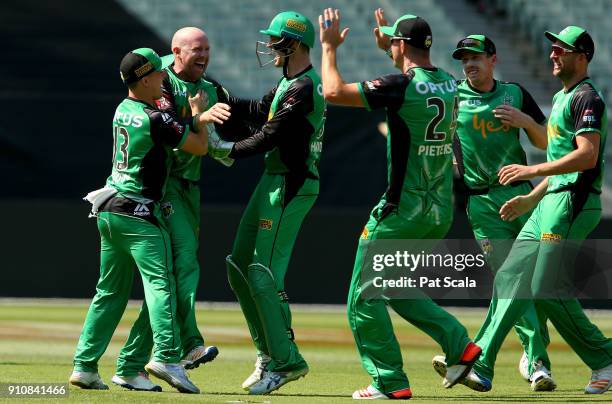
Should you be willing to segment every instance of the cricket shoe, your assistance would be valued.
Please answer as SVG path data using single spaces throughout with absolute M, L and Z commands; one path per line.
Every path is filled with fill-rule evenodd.
M 122 376 L 114 375 L 111 380 L 115 384 L 121 387 L 125 388 L 129 390 L 143 391 L 162 392 L 162 387 L 151 382 L 148 376 L 145 372 L 140 372 L 135 376 Z
M 555 390 L 557 386 L 553 379 L 552 380 L 551 372 L 543 365 L 541 361 L 538 361 L 534 367 L 534 371 L 531 376 L 531 387 L 533 391 L 551 391 Z
M 525 351 L 523 353 L 519 362 L 519 367 L 518 365 L 519 372 L 521 376 L 525 381 L 530 382 L 531 382 L 531 376 L 529 370 L 529 360 Z
M 190 381 L 183 367 L 177 363 L 164 363 L 155 361 L 151 361 L 145 365 L 145 370 L 158 378 L 163 380 L 183 393 L 199 394 L 200 392 L 199 388 Z
M 480 347 L 473 342 L 469 342 L 464 351 L 460 359 L 458 364 L 446 368 L 446 373 L 443 382 L 444 388 L 452 388 L 457 383 L 468 375 L 473 365 L 479 357 L 482 351 Z
M 102 380 L 100 376 L 97 372 L 93 372 L 73 371 L 71 375 L 69 380 L 70 384 L 77 386 L 83 389 L 102 390 L 108 390 L 109 388 Z
M 585 388 L 585 394 L 601 394 L 607 391 L 612 385 L 612 364 L 604 368 L 598 370 L 594 370 L 592 373 L 591 379 L 589 383 Z
M 257 354 L 257 359 L 255 363 L 255 368 L 252 374 L 248 376 L 242 384 L 242 388 L 248 391 L 250 387 L 261 380 L 266 367 L 271 361 L 271 357 L 262 353 Z
M 481 392 L 486 392 L 491 390 L 492 386 L 491 381 L 481 376 L 472 369 L 471 369 L 467 375 L 462 379 L 458 382 L 464 385 L 473 390 Z M 432 362 L 434 369 L 441 377 L 446 378 L 447 370 L 446 362 L 446 358 L 442 355 L 438 355 L 433 358 Z
M 411 390 L 408 388 L 389 393 L 384 393 L 380 391 L 371 385 L 367 386 L 367 387 L 357 390 L 352 394 L 352 398 L 358 400 L 389 400 L 387 399 L 405 400 L 410 399 L 412 396 Z
M 202 364 L 213 361 L 219 353 L 218 348 L 215 346 L 203 347 L 205 346 L 197 346 L 185 355 L 179 363 L 186 369 L 193 369 L 198 367 Z
M 261 395 L 268 394 L 277 389 L 290 382 L 305 376 L 309 370 L 308 366 L 294 371 L 283 372 L 264 371 L 261 380 L 250 387 L 249 388 L 249 394 L 254 395 Z

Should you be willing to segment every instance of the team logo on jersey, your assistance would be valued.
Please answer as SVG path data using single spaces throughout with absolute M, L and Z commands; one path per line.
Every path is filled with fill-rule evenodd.
M 377 79 L 369 81 L 364 82 L 366 86 L 369 90 L 373 91 L 382 84 L 381 80 Z
M 493 246 L 488 238 L 487 239 L 483 239 L 479 240 L 479 242 L 481 249 L 483 252 L 485 256 L 490 256 L 493 251 Z
M 259 227 L 264 230 L 272 230 L 273 221 L 270 219 L 260 219 L 259 222 Z
M 139 203 L 134 210 L 133 214 L 136 216 L 142 217 L 143 216 L 148 216 L 150 215 L 150 211 L 146 204 L 140 203 Z
M 596 121 L 593 110 L 591 109 L 586 109 L 583 114 L 582 119 L 582 121 L 588 125 L 588 126 L 592 126 L 595 122 Z
M 175 212 L 174 210 L 171 202 L 165 202 L 161 204 L 161 210 L 163 215 L 165 219 L 167 219 Z
M 549 141 L 560 136 L 560 133 L 559 128 L 557 124 L 553 125 L 549 122 L 548 121 L 547 128 L 547 133 Z
M 290 111 L 291 111 L 296 101 L 294 97 L 290 97 L 282 104 L 282 108 L 284 109 L 288 109 Z
M 561 241 L 562 237 L 560 234 L 552 233 L 542 233 L 541 237 L 541 241 L 544 241 L 552 243 L 558 243 Z
M 163 110 L 167 109 L 171 107 L 171 103 L 170 102 L 166 97 L 162 96 L 160 99 L 156 100 L 156 103 L 159 109 Z
M 368 239 L 369 233 L 368 229 L 364 226 L 363 230 L 361 234 L 360 238 L 366 240 Z
M 507 93 L 505 93 L 503 98 L 502 103 L 505 105 L 512 105 L 514 100 L 513 96 Z

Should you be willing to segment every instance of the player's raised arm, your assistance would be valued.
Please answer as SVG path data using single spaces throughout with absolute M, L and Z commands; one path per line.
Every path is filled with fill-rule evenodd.
M 345 40 L 350 28 L 344 28 L 340 33 L 340 12 L 327 7 L 319 17 L 320 35 L 320 39 L 322 46 L 322 79 L 324 96 L 327 101 L 336 104 L 348 106 L 365 107 L 359 91 L 357 83 L 345 83 L 341 76 L 337 66 L 337 49 Z

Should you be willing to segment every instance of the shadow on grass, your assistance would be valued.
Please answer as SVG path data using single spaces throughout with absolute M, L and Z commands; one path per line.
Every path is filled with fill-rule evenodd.
M 350 398 L 350 395 L 330 394 L 309 394 L 299 393 L 291 394 L 275 392 L 271 394 L 265 395 L 250 395 L 247 393 L 236 393 L 235 391 L 227 392 L 220 392 L 204 391 L 203 394 L 210 395 L 223 395 L 238 396 L 255 399 L 258 398 L 288 397 L 300 398 L 306 398 L 310 397 L 315 398 Z
M 550 395 L 550 396 L 539 394 L 511 394 L 495 396 L 486 395 L 480 396 L 467 395 L 449 396 L 445 400 L 456 401 L 463 400 L 473 402 L 526 402 L 530 401 L 545 402 L 594 402 L 599 396 L 603 399 L 602 395 L 589 395 L 582 393 L 577 393 L 573 390 L 561 395 Z M 425 400 L 441 400 L 442 396 L 433 396 L 419 395 L 412 398 L 415 398 Z M 563 390 L 556 390 L 556 393 L 563 392 Z

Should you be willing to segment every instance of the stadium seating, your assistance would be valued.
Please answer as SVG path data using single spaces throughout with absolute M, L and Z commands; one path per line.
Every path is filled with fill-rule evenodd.
M 280 11 L 290 9 L 299 10 L 317 24 L 317 19 L 323 8 L 330 5 L 339 8 L 342 12 L 343 25 L 351 28 L 347 43 L 340 50 L 339 64 L 345 79 L 351 81 L 362 80 L 393 72 L 392 66 L 382 52 L 376 47 L 371 31 L 375 24 L 372 1 L 365 0 L 346 0 L 330 2 L 325 1 L 277 0 L 261 2 L 219 2 L 191 0 L 170 3 L 162 0 L 120 0 L 124 7 L 138 16 L 164 39 L 169 42 L 174 31 L 181 26 L 190 25 L 204 27 L 211 41 L 213 57 L 209 66 L 209 73 L 239 95 L 245 97 L 260 97 L 278 80 L 278 73 L 272 69 L 259 69 L 255 55 L 255 41 L 267 39 L 259 34 L 259 30 L 265 28 L 273 16 Z M 398 17 L 407 12 L 424 17 L 434 29 L 434 44 L 432 48 L 432 59 L 439 66 L 455 74 L 460 73 L 448 53 L 462 35 L 441 8 L 432 7 L 430 0 L 405 0 L 401 1 L 386 1 L 381 3 L 391 23 Z M 320 64 L 320 46 L 314 46 L 313 61 L 317 68 Z M 238 11 L 235 4 L 240 4 Z
M 612 99 L 612 39 L 607 28 L 610 0 L 591 0 L 587 3 L 571 0 L 540 0 L 536 1 L 522 0 L 496 0 L 500 7 L 506 7 L 512 19 L 542 51 L 542 58 L 547 60 L 551 43 L 541 34 L 546 30 L 558 32 L 567 25 L 577 25 L 586 28 L 591 34 L 595 42 L 596 53 L 590 67 L 590 75 L 598 83 L 607 99 Z

